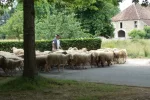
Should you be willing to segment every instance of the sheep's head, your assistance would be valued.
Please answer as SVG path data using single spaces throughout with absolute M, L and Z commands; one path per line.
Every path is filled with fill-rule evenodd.
M 16 47 L 12 47 L 11 50 L 17 49 L 16 48 Z

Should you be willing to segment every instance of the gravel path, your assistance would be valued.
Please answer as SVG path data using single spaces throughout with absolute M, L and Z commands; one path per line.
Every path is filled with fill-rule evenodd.
M 126 63 L 124 64 L 119 64 L 113 65 L 109 67 L 101 68 L 90 68 L 82 70 L 74 70 L 66 69 L 62 72 L 63 71 L 59 72 L 55 69 L 48 73 L 42 73 L 40 74 L 46 77 L 49 77 L 61 79 L 69 79 L 81 81 L 97 82 L 110 84 L 123 85 L 135 86 L 150 87 L 150 59 L 128 59 Z

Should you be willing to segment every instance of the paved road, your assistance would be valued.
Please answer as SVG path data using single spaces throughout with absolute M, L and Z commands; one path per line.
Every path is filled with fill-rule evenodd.
M 48 77 L 63 79 L 68 79 L 82 81 L 97 82 L 111 84 L 124 85 L 135 86 L 150 87 L 150 59 L 128 59 L 126 63 L 124 64 L 120 64 L 112 65 L 111 67 L 99 68 L 90 68 L 82 70 L 74 70 L 66 69 L 62 72 L 63 71 L 59 72 L 58 73 L 57 69 L 52 71 L 48 73 L 42 73 L 41 75 Z

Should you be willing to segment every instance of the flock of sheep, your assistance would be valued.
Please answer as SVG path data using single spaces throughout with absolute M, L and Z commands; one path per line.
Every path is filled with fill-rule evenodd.
M 126 49 L 109 48 L 93 50 L 88 51 L 86 48 L 79 49 L 75 47 L 71 47 L 67 50 L 58 50 L 54 52 L 50 51 L 43 51 L 45 52 L 36 51 L 36 65 L 39 71 L 43 71 L 48 72 L 54 67 L 57 67 L 59 72 L 61 66 L 63 71 L 64 67 L 68 67 L 72 69 L 84 69 L 88 67 L 86 66 L 95 67 L 100 67 L 109 66 L 113 64 L 117 64 L 126 63 L 127 53 Z M 24 62 L 24 50 L 22 49 L 18 49 L 14 47 L 13 46 L 12 51 L 13 53 L 2 51 L 0 51 L 0 66 L 6 74 L 11 74 L 14 72 L 16 72 L 16 69 L 23 70 Z

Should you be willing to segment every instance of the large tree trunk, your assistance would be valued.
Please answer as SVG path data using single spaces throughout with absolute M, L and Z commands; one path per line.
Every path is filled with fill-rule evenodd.
M 23 77 L 34 78 L 37 74 L 38 76 L 38 74 L 35 61 L 35 27 L 34 20 L 35 16 L 34 5 L 34 0 L 23 0 L 23 4 L 24 16 L 23 33 L 24 31 L 24 64 Z

